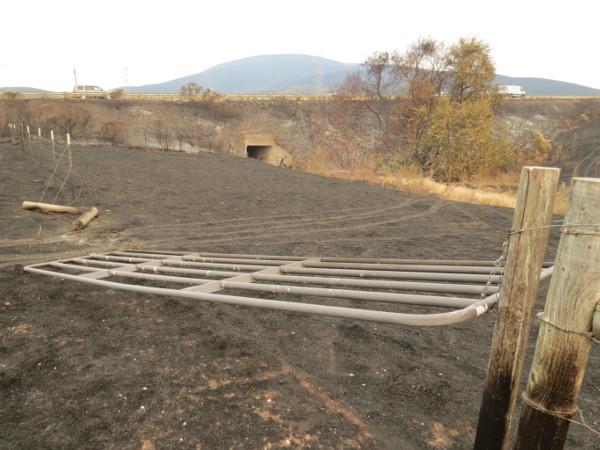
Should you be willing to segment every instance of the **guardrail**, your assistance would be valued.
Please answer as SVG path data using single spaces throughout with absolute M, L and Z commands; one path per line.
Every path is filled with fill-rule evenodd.
M 113 100 L 117 101 L 121 100 L 140 101 L 173 101 L 186 102 L 191 101 L 202 102 L 211 101 L 216 99 L 230 101 L 330 101 L 341 97 L 334 94 L 253 94 L 249 93 L 243 94 L 201 94 L 191 98 L 187 95 L 179 93 L 120 93 L 116 96 L 112 92 Z M 50 99 L 83 100 L 80 94 L 69 92 L 23 91 L 5 91 L 0 93 L 0 100 L 8 92 L 13 93 L 17 99 Z M 525 99 L 521 98 L 507 98 L 508 101 L 514 101 L 552 99 L 563 100 L 578 99 L 595 99 L 600 100 L 600 95 L 592 96 L 553 96 L 549 95 L 539 96 L 528 95 Z M 402 98 L 398 95 L 392 96 L 385 96 L 385 99 L 392 100 Z M 91 101 L 102 100 L 94 96 L 89 96 L 84 100 Z M 365 100 L 368 98 L 351 98 L 355 100 Z
M 119 93 L 116 97 L 113 92 L 113 100 L 170 101 L 180 101 L 184 102 L 191 101 L 210 101 L 215 99 L 232 101 L 324 101 L 333 99 L 336 96 L 332 94 L 324 94 L 320 95 L 314 94 L 206 94 L 202 94 L 192 97 L 178 93 Z M 11 92 L 16 98 L 25 99 L 54 99 L 81 100 L 81 94 L 66 92 L 26 91 L 6 91 L 0 94 L 0 98 L 7 92 Z M 88 96 L 86 100 L 101 100 L 95 96 Z

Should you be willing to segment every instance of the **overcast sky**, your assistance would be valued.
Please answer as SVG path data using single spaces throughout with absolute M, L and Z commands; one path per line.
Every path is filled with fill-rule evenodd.
M 598 26 L 600 18 L 600 0 L 504 0 L 491 2 L 486 0 L 419 0 L 404 2 L 389 0 L 304 0 L 300 1 L 268 0 L 216 0 L 209 2 L 184 0 L 156 1 L 110 0 L 94 1 L 76 0 L 31 0 L 3 2 L 2 9 L 0 75 L 0 87 L 32 87 L 53 91 L 69 91 L 73 89 L 75 67 L 79 84 L 99 85 L 106 89 L 163 82 L 200 72 L 216 65 L 247 57 L 266 54 L 306 54 L 349 63 L 359 63 L 375 51 L 396 50 L 402 52 L 420 37 L 431 37 L 449 44 L 456 43 L 460 37 L 477 37 L 490 45 L 498 74 L 516 77 L 540 77 L 600 88 L 600 60 Z

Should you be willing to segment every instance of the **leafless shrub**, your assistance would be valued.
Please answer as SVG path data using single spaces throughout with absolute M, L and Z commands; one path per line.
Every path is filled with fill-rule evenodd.
M 56 111 L 54 117 L 54 122 L 57 126 L 53 128 L 57 128 L 65 134 L 69 133 L 72 138 L 87 137 L 87 129 L 91 120 L 91 116 L 89 112 L 82 108 L 78 107 L 76 108 L 61 108 Z
M 106 122 L 101 126 L 100 133 L 101 138 L 106 141 L 114 145 L 122 144 L 124 140 L 124 134 L 125 128 L 123 123 L 119 121 L 109 121 L 111 122 Z
M 190 101 L 194 101 L 201 93 L 202 95 L 203 88 L 194 82 L 189 82 L 185 85 L 181 86 L 180 91 L 180 95 L 184 98 Z
M 151 134 L 154 138 L 158 144 L 160 149 L 168 151 L 171 147 L 171 141 L 173 132 L 163 120 L 159 119 L 154 122 L 154 123 L 150 130 Z
M 227 120 L 238 119 L 241 117 L 241 113 L 233 104 L 224 102 L 214 101 L 215 102 L 210 102 L 211 108 L 212 117 L 218 120 Z
M 111 91 L 110 96 L 111 101 L 113 101 L 117 102 L 125 99 L 125 91 L 122 89 L 116 89 L 118 90 Z
M 3 92 L 2 97 L 3 100 L 6 100 L 12 103 L 13 103 L 21 97 L 20 93 L 13 91 L 8 90 L 10 91 L 7 91 Z
M 88 110 L 79 106 L 65 105 L 50 101 L 23 101 L 13 105 L 9 112 L 12 120 L 29 127 L 34 130 L 39 128 L 43 134 L 48 134 L 52 129 L 55 133 L 62 134 L 70 134 L 71 138 L 87 137 L 88 128 L 92 120 L 92 116 Z

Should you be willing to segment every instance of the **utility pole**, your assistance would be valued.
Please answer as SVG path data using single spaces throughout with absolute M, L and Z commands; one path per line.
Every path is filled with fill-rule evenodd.
M 322 95 L 323 93 L 322 71 L 322 61 L 320 57 L 318 57 L 317 62 L 317 72 L 315 90 L 315 95 Z

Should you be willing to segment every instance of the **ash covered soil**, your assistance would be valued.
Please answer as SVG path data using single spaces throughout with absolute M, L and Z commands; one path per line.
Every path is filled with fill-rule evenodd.
M 103 288 L 25 272 L 22 265 L 120 249 L 175 250 L 276 255 L 489 260 L 498 258 L 512 220 L 512 209 L 465 204 L 272 167 L 255 160 L 103 147 L 73 147 L 71 181 L 55 202 L 98 207 L 100 214 L 83 232 L 71 232 L 70 217 L 23 211 L 22 201 L 39 201 L 51 168 L 32 153 L 0 143 L 0 404 L 0 448 L 132 449 L 197 448 L 365 448 L 390 449 L 471 448 L 474 438 L 496 311 L 460 325 L 437 328 L 414 328 L 231 306 Z M 593 347 L 578 404 L 587 425 L 600 428 L 600 357 L 597 345 Z M 599 436 L 582 426 L 571 424 L 567 447 L 574 449 L 600 448 Z M 539 324 L 534 322 L 523 382 L 528 372 Z M 553 260 L 559 233 L 551 232 L 547 260 Z M 542 285 L 534 312 L 542 311 L 548 284 Z M 422 312 L 425 308 L 398 306 L 400 312 Z M 58 188 L 52 185 L 43 200 L 52 200 Z

